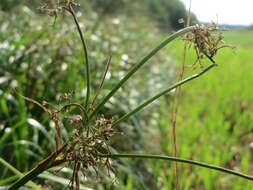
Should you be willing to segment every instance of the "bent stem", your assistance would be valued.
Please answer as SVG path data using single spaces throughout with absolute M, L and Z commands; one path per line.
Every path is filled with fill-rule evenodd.
M 135 108 L 135 109 L 128 113 L 123 116 L 117 120 L 112 124 L 112 126 L 116 126 L 118 124 L 122 121 L 128 118 L 144 108 L 145 107 L 157 99 L 166 94 L 172 90 L 182 85 L 199 77 L 204 74 L 211 69 L 217 65 L 212 58 L 208 57 L 212 62 L 212 64 L 210 65 L 202 71 L 200 73 L 193 75 L 192 76 L 182 80 L 169 87 L 150 98 Z
M 155 48 L 146 56 L 138 63 L 134 66 L 132 68 L 119 82 L 109 93 L 96 107 L 92 113 L 90 114 L 89 119 L 91 119 L 102 107 L 117 91 L 137 70 L 143 65 L 160 50 L 163 48 L 172 41 L 180 36 L 181 36 L 186 33 L 192 31 L 197 27 L 195 26 L 190 26 L 192 27 L 187 27 L 173 34 L 168 38 L 166 39 L 160 44 Z
M 68 108 L 73 106 L 74 107 L 78 107 L 82 113 L 86 121 L 88 119 L 88 115 L 86 110 L 81 104 L 75 103 L 71 103 L 69 104 L 68 104 L 64 106 L 59 110 L 58 111 L 58 112 L 62 112 L 62 111 L 67 109 Z
M 64 7 L 66 11 L 67 10 L 72 15 L 78 31 L 82 44 L 85 58 L 86 75 L 86 83 L 87 89 L 86 94 L 85 107 L 87 108 L 88 106 L 90 94 L 90 86 L 89 65 L 88 55 L 87 48 L 84 38 L 82 33 L 81 28 L 79 24 L 74 11 L 71 5 L 70 4 L 68 8 Z
M 134 158 L 153 159 L 157 159 L 171 161 L 179 162 L 188 164 L 192 165 L 196 165 L 202 167 L 207 168 L 225 173 L 243 178 L 249 180 L 253 181 L 253 176 L 247 175 L 236 171 L 221 167 L 205 163 L 191 160 L 176 157 L 164 156 L 158 155 L 140 154 L 112 154 L 108 155 L 100 155 L 101 157 L 120 158 Z

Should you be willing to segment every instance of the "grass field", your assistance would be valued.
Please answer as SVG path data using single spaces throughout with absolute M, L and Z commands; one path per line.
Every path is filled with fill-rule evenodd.
M 225 41 L 230 44 L 237 46 L 236 50 L 226 49 L 221 50 L 215 59 L 219 66 L 208 73 L 200 79 L 187 84 L 183 87 L 182 96 L 179 103 L 179 107 L 177 129 L 179 152 L 180 157 L 188 158 L 218 165 L 237 170 L 250 174 L 253 174 L 252 159 L 252 149 L 249 144 L 253 142 L 253 126 L 252 122 L 253 114 L 253 95 L 251 86 L 253 82 L 253 66 L 252 62 L 253 58 L 253 49 L 252 32 L 244 31 L 229 31 L 225 33 Z M 180 165 L 179 177 L 182 189 L 203 189 L 207 190 L 220 189 L 229 189 L 234 190 L 245 189 L 249 190 L 253 188 L 252 182 L 250 182 L 205 169 L 194 168 Z M 155 169 L 158 176 L 162 176 L 163 182 L 162 189 L 170 189 L 173 181 L 173 169 L 168 170 L 168 173 L 164 173 L 164 165 L 156 164 Z M 161 140 L 165 149 L 170 153 L 172 149 L 171 142 L 171 130 L 168 129 L 170 120 L 168 119 L 161 124 L 164 128 Z M 182 47 L 178 48 L 178 43 L 169 48 L 177 48 L 174 54 L 180 62 L 180 56 L 182 56 Z M 194 62 L 194 56 L 190 51 L 186 63 L 190 63 Z M 164 107 L 164 117 L 168 114 L 168 110 Z M 167 131 L 166 140 L 164 138 L 164 131 Z M 197 69 L 189 72 L 196 72 Z M 202 65 L 205 66 L 205 60 Z

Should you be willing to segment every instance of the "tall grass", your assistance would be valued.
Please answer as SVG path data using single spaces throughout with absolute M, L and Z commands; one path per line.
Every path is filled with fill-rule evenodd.
M 171 91 L 200 77 L 208 72 L 217 65 L 213 58 L 219 48 L 217 43 L 215 47 L 211 46 L 208 50 L 209 45 L 214 45 L 215 41 L 205 46 L 201 46 L 203 41 L 199 42 L 199 35 L 211 34 L 212 31 L 220 29 L 217 27 L 209 27 L 190 26 L 178 31 L 171 35 L 163 41 L 156 47 L 148 53 L 128 71 L 125 75 L 108 93 L 101 101 L 93 106 L 95 101 L 90 100 L 90 75 L 88 58 L 89 54 L 80 26 L 72 6 L 76 6 L 76 4 L 70 1 L 63 4 L 55 9 L 42 8 L 51 15 L 53 10 L 58 11 L 66 10 L 71 13 L 73 19 L 76 25 L 83 47 L 85 63 L 86 83 L 86 94 L 84 103 L 72 102 L 72 93 L 65 93 L 62 97 L 66 102 L 63 106 L 55 108 L 47 103 L 41 103 L 38 101 L 19 94 L 19 101 L 24 104 L 24 100 L 39 106 L 55 123 L 55 148 L 49 156 L 45 158 L 40 162 L 29 172 L 12 184 L 9 188 L 11 190 L 17 189 L 36 177 L 43 172 L 61 164 L 68 163 L 73 165 L 72 177 L 70 179 L 70 185 L 76 189 L 80 189 L 80 182 L 79 171 L 86 168 L 93 168 L 97 173 L 100 164 L 109 170 L 113 170 L 110 164 L 109 158 L 131 158 L 154 159 L 181 162 L 193 165 L 197 165 L 247 179 L 252 180 L 252 177 L 232 170 L 191 160 L 174 157 L 156 155 L 122 154 L 114 153 L 107 144 L 112 135 L 116 135 L 115 129 L 119 123 L 131 117 L 159 98 L 167 94 Z M 135 73 L 163 48 L 181 36 L 187 40 L 194 43 L 198 56 L 198 61 L 205 56 L 210 63 L 198 73 L 181 80 L 159 92 L 144 101 L 132 110 L 115 120 L 111 118 L 104 118 L 100 113 L 101 110 L 126 82 L 131 79 Z M 68 118 L 71 125 L 75 125 L 77 130 L 72 135 L 67 134 L 61 124 L 62 115 L 66 116 L 72 109 L 77 109 L 79 114 L 78 116 Z M 30 118 L 29 122 L 43 132 L 43 126 Z M 102 88 L 108 67 L 106 67 L 99 89 Z M 24 133 L 24 138 L 29 138 L 29 134 Z M 20 115 L 27 112 L 20 110 Z M 19 151 L 15 155 L 19 157 Z M 26 116 L 21 116 L 21 118 L 26 118 Z M 8 168 L 4 161 L 3 164 Z M 108 64 L 111 62 L 109 58 Z M 35 139 L 39 137 L 34 136 Z M 18 142 L 16 141 L 18 149 Z

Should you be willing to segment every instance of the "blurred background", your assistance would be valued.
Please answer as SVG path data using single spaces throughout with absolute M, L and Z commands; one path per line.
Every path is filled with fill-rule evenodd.
M 253 47 L 252 14 L 250 0 L 238 3 L 224 0 L 216 1 L 208 1 L 192 0 L 191 8 L 192 13 L 188 13 L 190 1 L 168 0 L 144 0 L 140 1 L 120 0 L 78 0 L 81 6 L 75 9 L 87 42 L 91 71 L 92 96 L 94 96 L 104 71 L 107 58 L 112 54 L 111 65 L 102 91 L 98 98 L 100 101 L 129 69 L 164 39 L 174 32 L 184 27 L 189 16 L 192 24 L 214 22 L 220 24 L 229 30 L 224 32 L 225 42 L 237 47 L 222 49 L 215 58 L 219 66 L 199 79 L 185 85 L 182 89 L 177 105 L 177 134 L 178 156 L 217 165 L 249 174 L 253 174 L 253 98 L 252 87 L 253 74 L 252 53 Z M 58 14 L 57 18 L 42 14 L 36 9 L 46 1 L 32 0 L 1 0 L 0 5 L 0 158 L 6 161 L 17 170 L 12 170 L 0 161 L 0 188 L 4 189 L 9 184 L 17 179 L 17 171 L 24 173 L 28 171 L 55 149 L 54 135 L 56 126 L 41 109 L 12 93 L 12 88 L 16 88 L 19 93 L 41 102 L 45 101 L 57 105 L 62 94 L 74 91 L 73 101 L 83 104 L 86 92 L 82 48 L 75 26 L 69 14 Z M 118 117 L 128 112 L 145 100 L 176 81 L 185 50 L 186 52 L 186 76 L 199 71 L 201 67 L 195 64 L 196 56 L 193 50 L 185 47 L 185 42 L 178 39 L 157 54 L 128 82 L 110 99 L 101 112 L 106 117 Z M 156 101 L 139 113 L 120 124 L 117 129 L 125 135 L 117 135 L 112 139 L 111 146 L 120 153 L 143 153 L 169 155 L 173 155 L 172 127 L 171 123 L 176 93 L 172 92 Z M 175 189 L 175 175 L 172 163 L 162 161 L 121 159 L 112 164 L 116 174 L 109 177 L 106 171 L 99 171 L 100 179 L 97 180 L 95 172 L 90 172 L 88 178 L 82 178 L 82 189 L 165 189 Z M 209 190 L 236 190 L 240 189 L 251 190 L 253 186 L 251 182 L 235 177 L 202 168 L 179 164 L 178 172 L 180 189 Z M 71 176 L 71 166 L 66 166 L 57 175 L 51 171 L 45 172 L 33 181 L 41 185 L 42 189 L 64 189 L 69 183 Z M 63 135 L 66 140 L 73 128 L 63 123 Z M 209 61 L 203 60 L 202 67 Z

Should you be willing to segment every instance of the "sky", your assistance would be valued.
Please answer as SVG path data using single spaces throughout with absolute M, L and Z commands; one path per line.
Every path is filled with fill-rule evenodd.
M 196 15 L 199 21 L 207 22 L 211 22 L 212 21 L 217 22 L 217 18 L 218 20 L 218 24 L 235 24 L 246 25 L 253 24 L 253 0 L 199 0 L 191 0 L 192 1 L 191 5 L 191 9 Z M 190 0 L 185 0 L 181 0 L 185 5 L 188 10 L 189 8 Z

